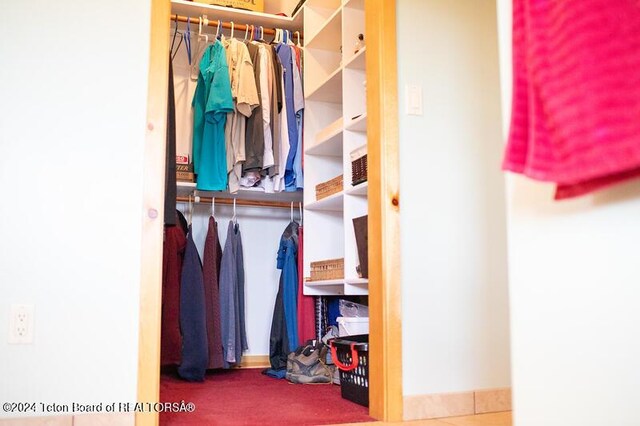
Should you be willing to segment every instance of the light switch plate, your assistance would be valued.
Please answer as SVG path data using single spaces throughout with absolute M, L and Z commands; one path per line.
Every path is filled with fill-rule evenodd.
M 406 85 L 406 110 L 408 115 L 423 116 L 423 107 L 422 86 L 418 85 Z

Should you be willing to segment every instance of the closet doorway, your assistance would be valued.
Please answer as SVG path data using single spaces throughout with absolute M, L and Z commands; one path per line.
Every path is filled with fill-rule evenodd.
M 365 0 L 367 52 L 366 66 L 367 90 L 369 189 L 369 262 L 370 364 L 377 366 L 371 369 L 369 379 L 370 403 L 369 410 L 371 417 L 386 421 L 402 421 L 402 358 L 399 205 L 396 33 L 396 1 Z M 163 217 L 151 206 L 162 206 L 164 198 L 164 177 L 168 63 L 167 58 L 170 36 L 170 0 L 151 0 L 151 41 L 149 75 L 147 125 L 144 172 L 144 210 L 152 219 Z M 138 402 L 158 401 L 160 373 L 160 333 L 163 227 L 162 220 L 145 221 L 143 232 L 140 303 L 138 371 Z M 136 425 L 158 425 L 158 413 L 136 413 Z

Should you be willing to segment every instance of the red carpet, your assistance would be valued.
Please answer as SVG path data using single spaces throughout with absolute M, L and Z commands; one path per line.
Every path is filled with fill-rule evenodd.
M 262 375 L 260 369 L 241 369 L 216 372 L 207 376 L 206 382 L 192 383 L 183 381 L 174 374 L 161 374 L 160 402 L 194 402 L 196 409 L 191 413 L 160 413 L 160 426 L 189 425 L 218 425 L 285 426 L 322 425 L 373 421 L 368 415 L 368 408 L 363 407 L 341 397 L 339 385 L 294 385 L 285 380 L 275 379 Z

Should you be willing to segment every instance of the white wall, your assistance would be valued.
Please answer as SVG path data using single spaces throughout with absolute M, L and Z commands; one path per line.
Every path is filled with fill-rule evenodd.
M 633 426 L 640 424 L 640 412 L 636 409 L 640 384 L 640 340 L 638 336 L 640 287 L 637 248 L 640 237 L 640 183 L 632 182 L 604 192 L 571 201 L 553 202 L 553 186 L 510 175 L 508 180 L 509 262 L 514 419 L 516 426 L 563 425 L 598 426 L 602 425 Z M 500 33 L 505 122 L 509 121 L 511 98 L 511 1 L 498 0 L 500 15 Z
M 0 327 L 0 401 L 69 402 L 135 401 L 136 391 L 142 207 L 142 169 L 146 111 L 150 7 L 149 1 L 61 1 L 51 2 L 2 1 L 0 20 L 0 185 Z M 33 345 L 7 345 L 9 309 L 11 303 L 35 304 L 35 337 Z M 0 413 L 2 417 L 16 414 Z
M 401 194 L 403 325 L 403 387 L 405 396 L 506 387 L 510 386 L 504 185 L 499 165 L 502 147 L 495 3 L 490 0 L 399 0 L 397 4 L 400 113 L 400 172 Z M 409 83 L 423 86 L 424 116 L 405 115 L 405 87 Z
M 290 209 L 272 209 L 236 206 L 237 219 L 242 237 L 245 275 L 245 309 L 246 327 L 249 350 L 244 355 L 268 355 L 271 324 L 276 295 L 278 290 L 280 272 L 277 268 L 277 254 L 281 235 L 290 221 Z M 202 259 L 211 208 L 210 204 L 196 204 L 192 222 L 195 243 Z M 228 224 L 233 214 L 231 206 L 217 205 L 216 210 L 220 241 L 223 248 L 226 240 Z M 188 209 L 186 203 L 179 203 L 178 208 L 187 216 Z M 294 220 L 300 221 L 297 206 L 294 210 Z

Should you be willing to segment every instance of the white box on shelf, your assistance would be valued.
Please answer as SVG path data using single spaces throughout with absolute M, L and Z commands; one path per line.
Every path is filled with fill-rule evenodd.
M 352 335 L 369 334 L 369 317 L 337 317 L 337 321 L 339 330 L 339 337 L 347 336 Z

